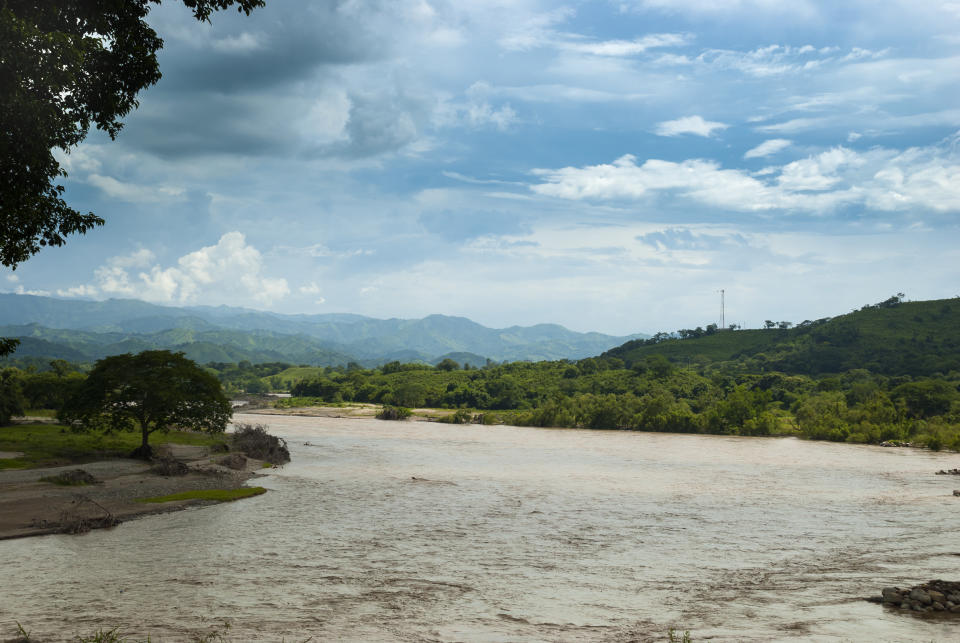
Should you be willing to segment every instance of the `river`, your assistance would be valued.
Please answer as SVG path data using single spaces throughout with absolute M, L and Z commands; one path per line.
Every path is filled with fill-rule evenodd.
M 960 580 L 960 499 L 951 496 L 960 479 L 933 473 L 958 466 L 958 454 L 783 439 L 454 425 L 370 420 L 236 415 L 235 421 L 262 422 L 289 441 L 293 462 L 255 481 L 271 492 L 248 500 L 141 519 L 81 536 L 50 536 L 0 542 L 4 581 L 0 589 L 0 640 L 16 633 L 15 619 L 42 640 L 61 640 L 116 626 L 128 636 L 164 641 L 190 640 L 216 629 L 230 641 L 623 641 L 666 640 L 669 627 L 691 631 L 692 640 L 960 640 L 960 620 L 911 617 L 862 600 L 887 585 L 911 585 L 935 578 Z

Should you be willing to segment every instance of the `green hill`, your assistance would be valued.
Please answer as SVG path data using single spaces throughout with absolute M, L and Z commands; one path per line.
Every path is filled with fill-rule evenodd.
M 621 359 L 628 365 L 637 364 L 654 355 L 661 355 L 680 365 L 736 362 L 749 371 L 779 371 L 789 374 L 819 375 L 861 369 L 887 375 L 929 375 L 960 370 L 960 299 L 907 302 L 891 299 L 842 316 L 814 321 L 805 321 L 788 329 L 718 330 L 689 339 L 663 338 L 630 341 L 602 355 Z

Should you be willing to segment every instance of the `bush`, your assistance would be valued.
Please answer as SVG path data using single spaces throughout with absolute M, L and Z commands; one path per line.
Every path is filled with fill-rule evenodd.
M 377 419 L 388 420 L 404 420 L 410 417 L 411 413 L 410 409 L 406 407 L 400 406 L 385 405 L 376 416 Z
M 438 421 L 443 423 L 460 424 L 467 424 L 471 422 L 472 418 L 472 413 L 466 409 L 458 409 L 454 414 L 443 416 Z
M 235 450 L 242 451 L 249 457 L 269 462 L 277 465 L 286 463 L 290 461 L 290 454 L 284 439 L 268 434 L 264 424 L 253 425 L 241 423 L 236 425 L 233 437 L 233 446 Z

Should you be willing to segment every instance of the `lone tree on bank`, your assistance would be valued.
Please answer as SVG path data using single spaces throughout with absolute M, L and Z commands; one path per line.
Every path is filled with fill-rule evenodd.
M 132 456 L 147 459 L 153 454 L 148 441 L 150 433 L 180 428 L 217 433 L 224 431 L 232 413 L 230 402 L 224 395 L 219 380 L 180 353 L 161 350 L 113 356 L 99 360 L 75 395 L 67 401 L 60 413 L 61 420 L 74 426 L 77 430 L 132 431 L 140 429 L 143 443 L 133 452 Z

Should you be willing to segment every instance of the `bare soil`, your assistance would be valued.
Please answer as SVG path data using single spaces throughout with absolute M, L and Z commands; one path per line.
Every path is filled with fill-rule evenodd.
M 213 462 L 220 454 L 211 455 L 206 447 L 179 445 L 163 445 L 157 449 L 159 455 L 183 461 L 187 464 L 188 474 L 179 476 L 164 476 L 150 471 L 152 465 L 144 461 L 121 459 L 56 467 L 0 471 L 0 539 L 5 539 L 54 533 L 69 533 L 91 527 L 105 526 L 140 516 L 174 511 L 210 501 L 189 500 L 155 504 L 139 503 L 137 499 L 194 490 L 239 488 L 263 468 L 263 461 L 248 458 L 244 470 L 236 471 Z M 81 468 L 101 482 L 79 486 L 64 486 L 40 481 L 40 477 L 50 477 Z

